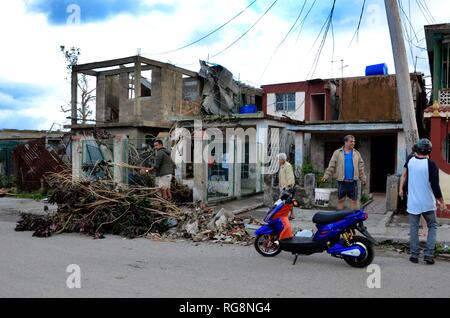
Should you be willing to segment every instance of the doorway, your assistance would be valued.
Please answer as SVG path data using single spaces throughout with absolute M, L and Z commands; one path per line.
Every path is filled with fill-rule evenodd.
M 310 120 L 313 121 L 321 121 L 325 120 L 325 114 L 326 98 L 325 94 L 313 94 L 315 95 L 311 95 L 311 116 Z
M 371 153 L 370 192 L 386 192 L 386 184 L 388 175 L 392 175 L 395 174 L 396 162 L 396 158 L 397 138 L 393 134 L 392 136 L 375 136 L 371 138 Z

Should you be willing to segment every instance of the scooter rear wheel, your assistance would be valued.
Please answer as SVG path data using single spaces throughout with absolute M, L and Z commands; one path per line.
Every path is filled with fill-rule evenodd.
M 258 253 L 265 257 L 274 257 L 278 255 L 282 250 L 280 244 L 276 242 L 274 236 L 272 235 L 260 235 L 256 237 L 254 245 Z
M 358 258 L 346 256 L 343 257 L 346 263 L 353 267 L 358 268 L 364 268 L 370 265 L 372 262 L 374 258 L 374 252 L 372 243 L 367 239 L 364 237 L 359 236 L 355 236 L 352 241 L 352 245 L 358 245 L 363 248 L 366 252 L 366 255 L 363 256 Z

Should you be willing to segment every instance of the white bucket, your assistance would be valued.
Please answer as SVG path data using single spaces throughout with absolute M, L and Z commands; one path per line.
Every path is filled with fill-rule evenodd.
M 319 206 L 328 207 L 329 205 L 330 197 L 332 192 L 336 191 L 336 189 L 326 189 L 316 188 L 315 191 L 315 205 Z

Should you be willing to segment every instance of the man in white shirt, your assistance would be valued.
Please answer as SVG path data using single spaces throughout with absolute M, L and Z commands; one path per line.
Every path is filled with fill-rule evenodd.
M 439 184 L 439 170 L 435 162 L 428 158 L 432 150 L 432 143 L 427 139 L 421 139 L 418 143 L 416 148 L 417 150 L 416 155 L 409 158 L 406 164 L 401 178 L 399 195 L 403 200 L 404 194 L 403 188 L 408 178 L 407 211 L 409 213 L 410 225 L 410 244 L 411 254 L 410 261 L 414 263 L 418 263 L 420 254 L 419 229 L 420 217 L 423 216 L 427 223 L 428 229 L 428 234 L 426 248 L 424 254 L 424 261 L 430 265 L 434 264 L 434 255 L 436 242 L 437 228 L 436 214 L 437 204 L 445 211 L 446 207 Z

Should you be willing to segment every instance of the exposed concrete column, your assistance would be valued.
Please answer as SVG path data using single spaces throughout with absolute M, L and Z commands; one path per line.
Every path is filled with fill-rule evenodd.
M 208 168 L 207 162 L 204 161 L 203 154 L 204 148 L 203 131 L 201 121 L 195 121 L 194 126 L 194 167 L 193 172 L 194 176 L 193 199 L 194 202 L 200 201 L 206 203 L 207 201 L 207 196 L 208 174 L 207 170 Z
M 128 98 L 130 81 L 129 73 L 123 72 L 125 73 L 120 73 L 119 78 L 119 123 L 128 123 L 133 120 L 131 120 L 135 110 L 128 109 L 132 107 L 127 105 L 131 104 Z
M 128 163 L 128 137 L 124 134 L 116 134 L 114 140 L 113 150 L 114 152 L 114 161 L 116 165 L 114 165 L 114 182 L 121 186 L 128 183 L 127 169 L 118 166 L 118 164 L 124 163 Z
M 97 77 L 96 96 L 96 120 L 101 123 L 105 122 L 106 120 L 106 76 L 104 75 L 100 75 Z
M 228 196 L 232 198 L 235 194 L 235 161 L 236 163 L 235 154 L 235 140 L 234 136 L 230 136 L 226 135 L 227 146 L 226 150 L 228 161 L 228 185 L 229 183 L 228 192 Z
M 295 163 L 296 171 L 298 174 L 301 170 L 303 165 L 304 155 L 304 148 L 303 150 L 304 142 L 304 133 L 302 132 L 296 132 L 295 137 Z
M 264 191 L 265 185 L 264 187 L 264 182 L 263 167 L 267 161 L 268 135 L 268 130 L 269 128 L 267 123 L 258 123 L 256 129 L 256 151 L 257 149 L 256 158 L 256 191 L 259 192 Z
M 393 212 L 397 212 L 398 208 L 398 200 L 400 177 L 395 175 L 390 175 L 392 176 L 388 176 L 387 180 L 386 201 L 386 209 L 389 213 L 391 211 Z
M 304 136 L 304 154 L 307 161 L 311 161 L 311 140 L 312 136 L 311 133 L 305 133 Z
M 135 119 L 136 123 L 141 123 L 143 120 L 142 114 L 141 99 L 141 59 L 138 55 L 135 59 L 135 66 L 134 79 L 135 93 L 134 114 Z
M 238 198 L 242 197 L 242 184 L 241 179 L 242 163 L 244 163 L 245 155 L 244 157 L 245 147 L 245 137 L 243 138 L 239 138 L 241 137 L 235 135 L 233 138 L 235 142 L 234 145 L 234 196 Z
M 72 137 L 71 149 L 72 155 L 72 181 L 77 181 L 81 179 L 82 175 L 82 171 L 81 167 L 82 163 L 82 154 L 84 137 L 83 137 L 79 135 L 76 135 Z
M 402 131 L 398 133 L 397 138 L 397 152 L 396 169 L 396 173 L 397 175 L 401 175 L 403 171 L 404 165 L 405 164 L 408 153 L 411 150 L 407 149 L 406 142 L 405 133 Z
M 71 85 L 71 124 L 76 126 L 77 122 L 78 114 L 77 110 L 78 80 L 78 73 L 73 71 L 72 70 Z

